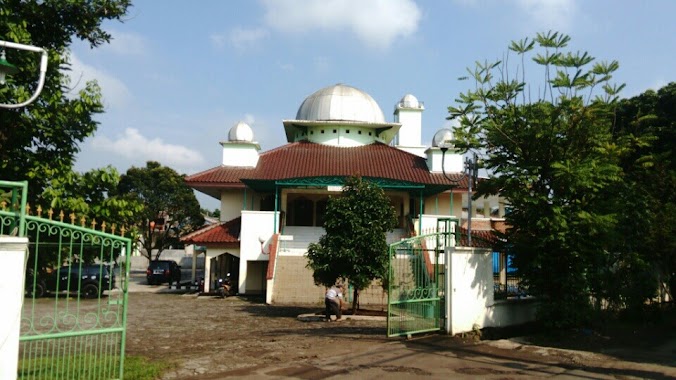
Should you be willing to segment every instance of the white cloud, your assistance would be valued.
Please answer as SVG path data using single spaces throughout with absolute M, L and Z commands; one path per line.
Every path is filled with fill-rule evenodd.
M 259 41 L 267 37 L 269 33 L 266 29 L 262 28 L 247 29 L 238 27 L 231 30 L 228 38 L 231 45 L 238 49 L 242 50 L 248 48 L 255 46 Z
M 122 55 L 126 56 L 131 55 L 142 56 L 146 54 L 147 50 L 146 42 L 145 38 L 137 34 L 117 31 L 111 31 L 112 38 L 109 44 L 103 45 L 103 49 L 108 50 L 118 55 Z
M 211 34 L 210 39 L 215 48 L 223 48 L 225 45 L 227 40 L 226 36 L 225 36 L 221 34 Z
M 65 73 L 71 77 L 71 92 L 72 96 L 76 96 L 79 91 L 84 88 L 87 82 L 92 80 L 96 80 L 101 88 L 104 104 L 114 108 L 120 108 L 126 105 L 131 99 L 131 93 L 125 84 L 121 81 L 107 72 L 86 64 L 79 59 L 73 52 L 70 56 L 71 66 L 71 71 Z
M 263 4 L 266 9 L 265 20 L 269 27 L 285 32 L 294 33 L 302 33 L 320 30 L 335 32 L 349 31 L 368 46 L 380 49 L 386 49 L 398 38 L 409 36 L 416 32 L 421 18 L 421 12 L 415 3 L 411 0 L 264 0 Z
M 123 135 L 119 136 L 114 140 L 104 136 L 98 137 L 94 137 L 91 144 L 94 149 L 100 151 L 119 155 L 128 159 L 139 160 L 143 162 L 150 160 L 158 161 L 167 166 L 181 168 L 186 168 L 197 167 L 205 163 L 204 157 L 198 152 L 180 145 L 165 143 L 162 139 L 158 138 L 151 139 L 144 136 L 137 129 L 131 128 L 126 128 Z
M 558 31 L 570 31 L 577 12 L 577 5 L 575 0 L 518 0 L 518 7 L 527 14 L 530 19 L 531 24 L 543 29 Z

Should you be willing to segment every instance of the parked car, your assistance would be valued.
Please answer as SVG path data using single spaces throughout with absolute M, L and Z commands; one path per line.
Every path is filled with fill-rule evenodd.
M 60 292 L 65 291 L 72 293 L 78 293 L 84 298 L 95 298 L 103 294 L 104 290 L 110 290 L 114 287 L 115 281 L 115 277 L 113 272 L 109 266 L 104 264 L 73 264 L 69 266 L 64 266 L 53 272 L 46 282 L 46 286 L 48 291 Z
M 38 274 L 36 277 L 34 270 L 29 268 L 26 272 L 25 277 L 25 296 L 29 297 L 38 298 L 43 297 L 46 291 L 46 283 L 44 279 L 46 275 L 42 274 Z
M 150 262 L 146 272 L 148 285 L 167 283 L 172 284 L 173 282 L 180 283 L 181 277 L 181 268 L 174 260 L 156 260 Z

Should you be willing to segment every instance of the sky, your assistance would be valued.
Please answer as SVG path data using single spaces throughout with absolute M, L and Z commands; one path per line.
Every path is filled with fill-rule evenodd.
M 227 140 L 228 130 L 240 120 L 249 123 L 263 152 L 286 143 L 282 120 L 294 119 L 303 99 L 321 88 L 338 83 L 354 86 L 370 94 L 379 104 L 388 121 L 393 121 L 394 105 L 409 92 L 424 103 L 422 142 L 429 145 L 436 130 L 448 126 L 447 109 L 472 83 L 459 80 L 476 61 L 501 59 L 510 42 L 551 30 L 571 35 L 570 50 L 588 52 L 599 61 L 619 60 L 620 66 L 613 80 L 627 85 L 621 96 L 630 97 L 676 80 L 676 1 L 490 0 L 273 0 L 243 1 L 135 0 L 123 22 L 106 22 L 103 27 L 114 36 L 110 44 L 94 49 L 79 41 L 72 45 L 72 82 L 75 91 L 87 81 L 96 78 L 102 90 L 106 113 L 97 116 L 98 130 L 82 144 L 74 170 L 84 171 L 112 164 L 122 173 L 132 166 L 141 167 L 151 159 L 187 175 L 221 165 L 221 141 Z M 197 194 L 203 208 L 218 208 L 218 200 Z M 535 74 L 531 82 L 542 83 Z

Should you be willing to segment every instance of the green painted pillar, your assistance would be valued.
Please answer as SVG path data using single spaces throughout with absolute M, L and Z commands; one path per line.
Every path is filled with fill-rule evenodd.
M 277 217 L 279 210 L 278 211 L 279 203 L 279 194 L 277 185 L 275 185 L 275 215 L 273 219 L 274 219 L 274 226 L 273 230 L 275 234 L 276 233 L 278 232 L 277 227 L 278 229 L 277 222 Z
M 420 202 L 419 215 L 419 235 L 422 235 L 422 226 L 423 206 L 423 193 L 422 188 L 419 193 Z

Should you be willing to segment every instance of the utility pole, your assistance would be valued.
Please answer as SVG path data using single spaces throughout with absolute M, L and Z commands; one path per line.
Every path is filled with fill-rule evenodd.
M 468 246 L 471 247 L 472 245 L 471 227 L 472 217 L 472 189 L 474 184 L 475 186 L 478 176 L 478 170 L 477 157 L 476 153 L 473 153 L 471 158 L 466 156 L 465 163 L 465 171 L 467 176 L 468 182 L 468 221 L 467 236 Z

